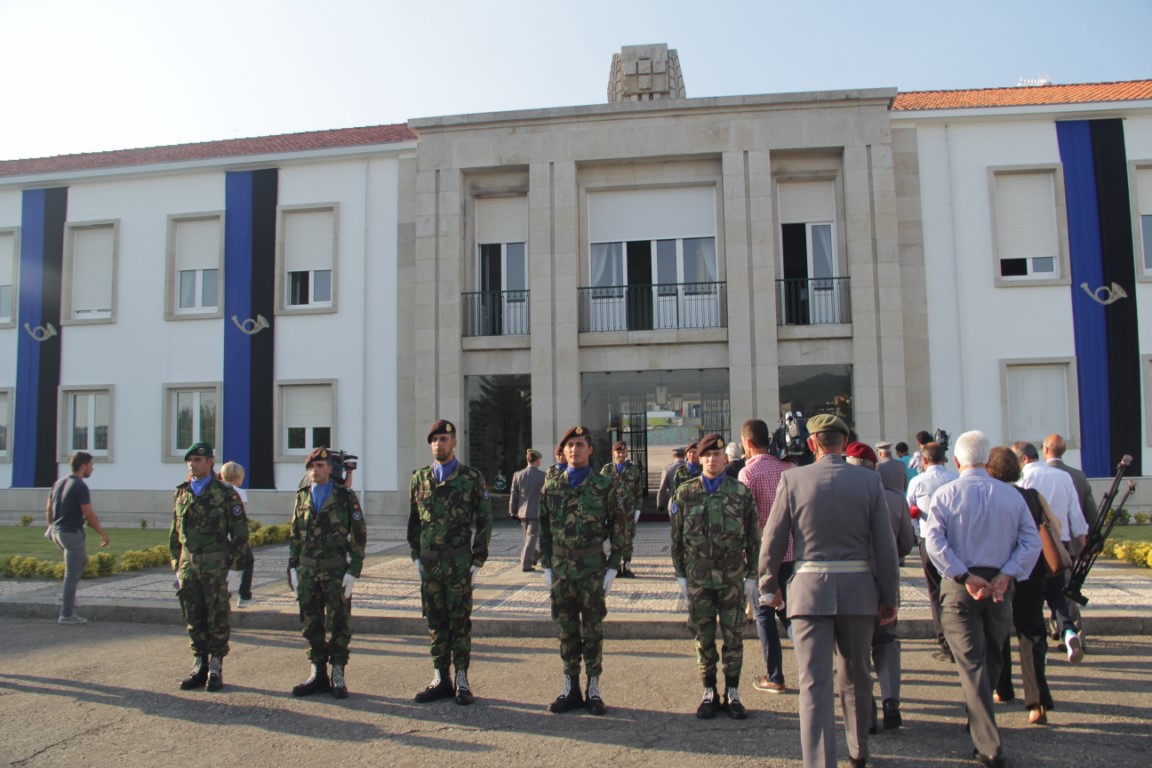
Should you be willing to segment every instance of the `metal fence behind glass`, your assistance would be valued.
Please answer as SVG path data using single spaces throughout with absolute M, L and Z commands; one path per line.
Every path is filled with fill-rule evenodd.
M 722 282 L 591 287 L 579 287 L 579 332 L 597 332 L 727 327 L 726 283 Z
M 837 324 L 851 322 L 850 283 L 847 277 L 834 278 L 788 279 L 777 280 L 778 325 Z
M 461 294 L 463 336 L 483 336 L 524 335 L 529 333 L 529 291 L 525 290 L 516 291 L 487 291 Z

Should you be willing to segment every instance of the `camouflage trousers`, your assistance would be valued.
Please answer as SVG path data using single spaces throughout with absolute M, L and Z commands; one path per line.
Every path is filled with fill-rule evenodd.
M 724 678 L 738 680 L 741 674 L 743 655 L 743 630 L 746 622 L 742 584 L 735 581 L 720 588 L 708 588 L 690 584 L 688 590 L 689 626 L 695 635 L 699 670 L 705 679 L 715 679 L 719 657 L 716 645 L 717 618 L 719 623 L 724 643 L 723 652 Z
M 226 582 L 227 566 L 223 561 L 195 564 L 183 559 L 178 565 L 177 574 L 179 585 L 177 593 L 189 636 L 191 652 L 195 655 L 224 657 L 229 653 L 230 620 L 229 595 Z
M 421 594 L 423 611 L 428 623 L 430 639 L 430 649 L 435 669 L 446 670 L 452 663 L 458 671 L 467 670 L 470 663 L 471 635 L 472 588 L 470 572 L 470 556 L 441 561 L 422 560 L 422 571 Z
M 347 665 L 349 657 L 351 600 L 344 597 L 342 583 L 344 568 L 334 569 L 318 569 L 302 566 L 298 570 L 299 584 L 298 591 L 299 609 L 303 635 L 309 644 L 308 657 L 311 663 Z
M 553 584 L 551 595 L 553 617 L 559 624 L 560 654 L 563 661 L 565 675 L 579 676 L 582 658 L 589 676 L 599 676 L 602 670 L 603 620 L 606 614 L 605 595 L 603 585 L 603 572 L 595 572 L 590 576 L 578 578 L 556 578 Z
M 625 530 L 624 544 L 622 548 L 622 562 L 626 563 L 630 563 L 632 559 L 634 549 L 633 545 L 637 524 L 635 518 L 635 510 L 629 510 Z

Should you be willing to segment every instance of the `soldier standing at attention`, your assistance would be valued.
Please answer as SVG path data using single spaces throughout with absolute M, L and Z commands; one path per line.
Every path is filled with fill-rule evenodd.
M 588 673 L 586 709 L 593 715 L 603 715 L 606 711 L 599 688 L 599 680 L 602 670 L 602 622 L 606 613 L 605 597 L 620 567 L 625 534 L 625 513 L 618 503 L 616 485 L 607 477 L 593 473 L 589 463 L 593 449 L 586 427 L 576 426 L 569 430 L 561 441 L 567 465 L 565 472 L 552 474 L 545 481 L 540 511 L 540 546 L 546 586 L 551 590 L 552 615 L 560 627 L 560 651 L 564 666 L 565 682 L 561 693 L 550 706 L 550 712 L 561 713 L 585 704 L 579 681 L 582 658 Z M 606 561 L 603 546 L 605 540 L 610 540 L 610 553 Z
M 176 488 L 170 538 L 171 565 L 177 576 L 178 596 L 190 639 L 190 647 L 195 658 L 193 670 L 179 685 L 182 690 L 204 687 L 210 692 L 222 689 L 222 659 L 229 652 L 230 620 L 229 594 L 238 590 L 248 541 L 248 524 L 242 500 L 232 487 L 216 478 L 213 472 L 214 457 L 213 446 L 199 441 L 184 454 L 191 477 Z
M 320 446 L 308 454 L 306 465 L 311 483 L 297 492 L 293 514 L 289 544 L 289 581 L 298 598 L 303 634 L 309 645 L 310 677 L 291 691 L 295 697 L 330 690 L 334 698 L 342 699 L 348 696 L 344 673 L 349 654 L 351 597 L 356 579 L 360 577 L 366 546 L 366 527 L 361 507 L 354 492 L 331 479 L 332 467 L 328 449 Z M 330 639 L 325 643 L 326 626 L 330 628 Z M 331 678 L 326 668 L 331 661 Z
M 629 449 L 625 441 L 619 441 L 613 445 L 613 462 L 604 465 L 600 473 L 616 481 L 619 504 L 627 516 L 621 567 L 618 576 L 625 578 L 634 578 L 635 574 L 629 567 L 633 553 L 633 543 L 637 524 L 641 513 L 640 509 L 644 482 L 640 468 L 629 461 Z
M 704 684 L 704 696 L 696 712 L 698 718 L 711 719 L 723 707 L 732 719 L 746 719 L 747 713 L 738 692 L 743 656 L 744 601 L 755 602 L 758 598 L 756 579 L 759 544 L 759 520 L 752 490 L 725 474 L 727 460 L 722 437 L 711 433 L 699 442 L 703 476 L 685 482 L 678 488 L 669 505 L 672 561 L 681 591 L 689 602 L 689 624 L 695 634 L 698 662 Z M 717 617 L 724 640 L 723 659 L 726 692 L 722 703 L 717 694 L 717 667 L 719 660 L 716 645 Z
M 457 704 L 468 705 L 475 701 L 466 677 L 470 662 L 472 594 L 475 574 L 486 561 L 493 523 L 490 497 L 486 483 L 478 471 L 459 462 L 454 453 L 457 442 L 455 425 L 445 420 L 439 420 L 432 425 L 427 437 L 434 460 L 432 464 L 413 473 L 410 485 L 410 514 L 407 530 L 407 540 L 420 578 L 423 610 L 428 623 L 435 675 L 428 687 L 415 695 L 415 701 L 423 703 L 454 696 Z M 451 664 L 455 664 L 456 674 L 454 683 L 449 670 Z
M 680 486 L 689 480 L 702 474 L 702 466 L 699 462 L 699 447 L 698 442 L 693 442 L 685 447 L 686 457 L 686 462 L 677 468 L 673 476 L 672 491 L 673 495 Z

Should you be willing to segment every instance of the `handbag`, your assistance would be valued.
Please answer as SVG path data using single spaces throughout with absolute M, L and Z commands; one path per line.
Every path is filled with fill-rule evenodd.
M 1042 552 L 1048 575 L 1057 575 L 1071 568 L 1072 564 L 1071 557 L 1060 537 L 1060 524 L 1045 504 L 1043 519 L 1039 525 L 1039 531 L 1042 547 Z

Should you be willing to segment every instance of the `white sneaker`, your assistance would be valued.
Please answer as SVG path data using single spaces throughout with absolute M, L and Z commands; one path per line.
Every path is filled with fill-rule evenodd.
M 1081 641 L 1078 635 L 1073 630 L 1066 630 L 1064 638 L 1069 662 L 1076 665 L 1082 661 L 1084 654 Z
M 247 600 L 238 597 L 236 601 L 236 608 L 240 609 L 244 608 L 249 605 L 253 601 L 251 599 Z
M 58 623 L 64 625 L 77 625 L 87 623 L 88 620 L 74 613 L 68 616 L 60 616 L 58 619 Z

